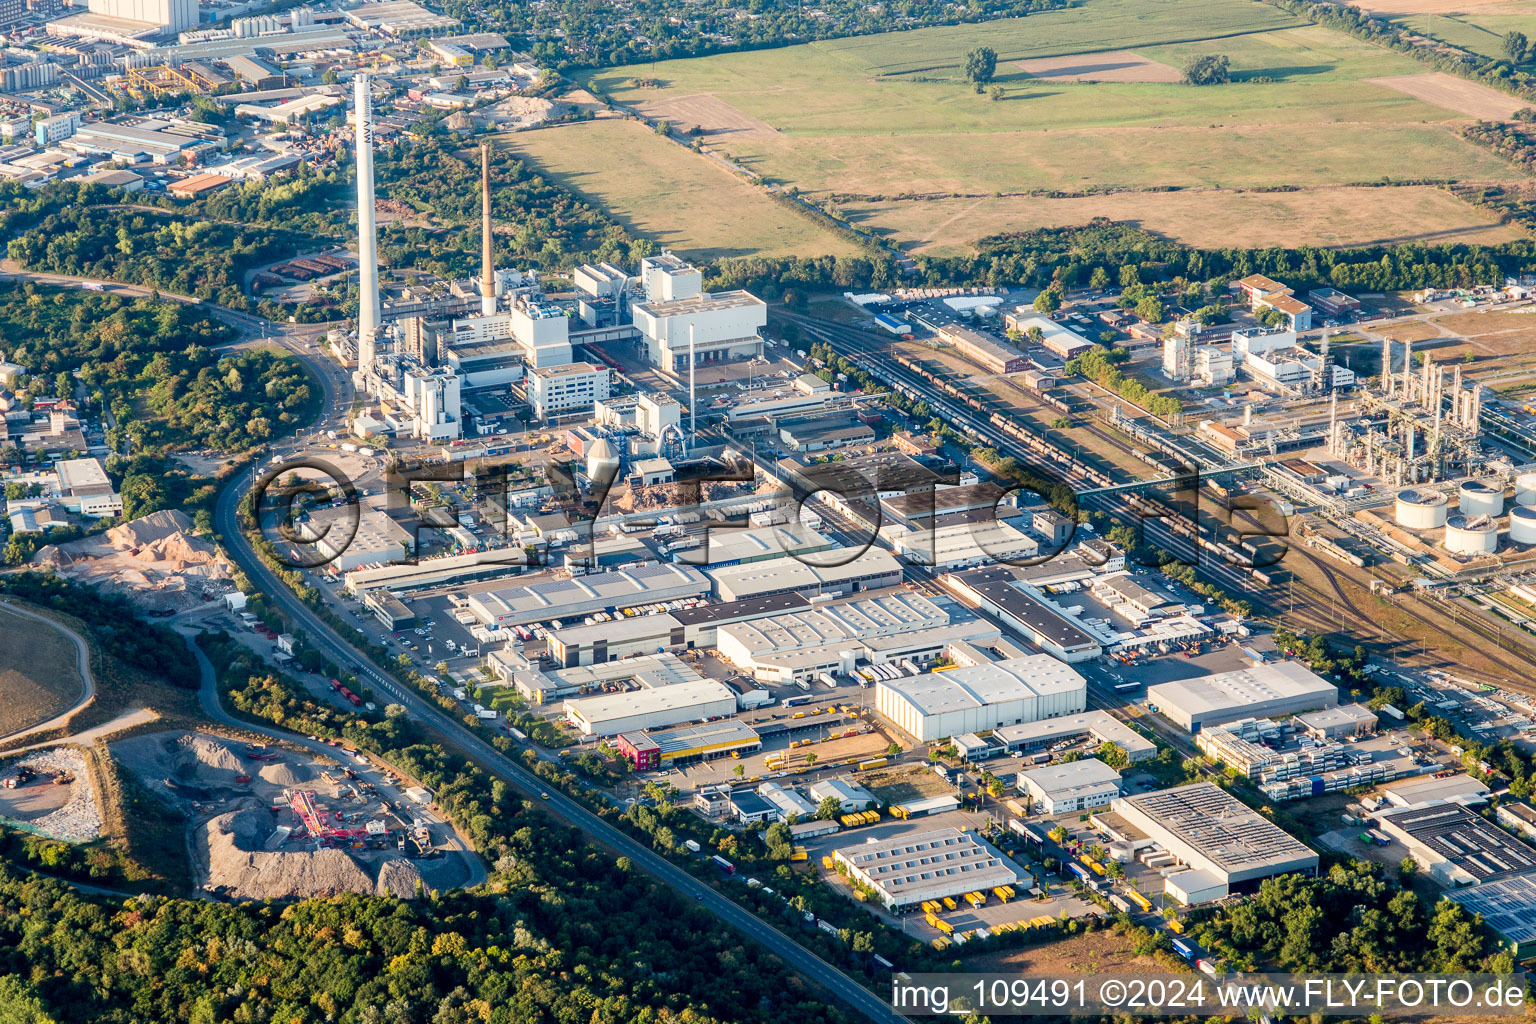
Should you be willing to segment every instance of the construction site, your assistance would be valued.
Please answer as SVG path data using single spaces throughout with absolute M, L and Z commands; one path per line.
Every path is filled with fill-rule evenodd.
M 484 875 L 476 857 L 446 824 L 426 807 L 430 794 L 401 786 L 399 778 L 361 756 L 336 747 L 335 760 L 305 752 L 257 746 L 204 733 L 162 732 L 129 738 L 112 745 L 112 754 L 155 796 L 186 815 L 195 886 L 202 891 L 232 898 L 275 899 L 332 895 L 347 892 L 414 898 L 421 891 L 473 883 Z
M 69 579 L 120 594 L 149 612 L 172 613 L 201 605 L 230 590 L 231 568 L 210 542 L 194 536 L 192 519 L 180 510 L 163 510 L 128 522 L 97 535 L 39 549 L 32 563 L 51 568 Z

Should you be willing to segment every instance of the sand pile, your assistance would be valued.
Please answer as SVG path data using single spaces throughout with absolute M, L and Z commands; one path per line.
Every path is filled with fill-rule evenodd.
M 232 785 L 235 777 L 249 774 L 248 769 L 238 756 L 221 741 L 207 736 L 195 734 L 183 734 L 175 740 L 169 754 L 176 775 L 184 777 L 188 775 L 200 783 L 218 785 Z
M 33 561 L 58 568 L 63 574 L 96 585 L 104 585 L 158 607 L 192 607 L 199 599 L 189 589 L 216 593 L 223 588 L 213 582 L 228 579 L 231 574 L 212 544 L 192 535 L 193 521 L 180 510 L 163 510 L 117 526 L 103 534 L 60 545 L 48 545 L 39 550 Z
M 263 781 L 276 786 L 291 787 L 302 785 L 308 781 L 308 772 L 301 767 L 281 762 L 264 765 L 258 773 Z

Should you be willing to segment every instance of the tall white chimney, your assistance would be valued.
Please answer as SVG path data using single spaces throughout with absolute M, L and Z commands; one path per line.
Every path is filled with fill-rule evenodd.
M 359 369 L 366 372 L 373 366 L 376 354 L 376 338 L 380 325 L 380 314 L 373 158 L 373 131 L 369 77 L 365 73 L 355 75 L 355 137 L 358 204 L 360 287 L 358 324 Z
M 481 312 L 483 316 L 492 316 L 496 311 L 496 302 L 494 278 L 494 263 L 489 165 L 490 143 L 482 143 L 481 149 L 482 179 L 482 274 L 480 282 Z

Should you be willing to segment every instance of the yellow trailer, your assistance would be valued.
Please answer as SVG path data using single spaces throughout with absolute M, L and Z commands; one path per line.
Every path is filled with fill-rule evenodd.
M 1006 885 L 1005 886 L 994 887 L 993 892 L 1003 903 L 1007 903 L 1013 894 Z
M 952 897 L 945 896 L 942 900 L 943 903 L 948 910 L 953 911 L 958 910 L 958 905 Z
M 1049 927 L 1055 924 L 1056 920 L 1051 917 L 1042 915 L 1035 918 L 1031 919 L 1031 925 L 1035 927 Z
M 1128 887 L 1124 890 L 1127 898 L 1139 907 L 1144 911 L 1151 911 L 1152 905 L 1148 898 L 1134 889 Z
M 822 856 L 822 864 L 825 869 L 830 871 L 835 869 L 835 863 L 831 856 Z

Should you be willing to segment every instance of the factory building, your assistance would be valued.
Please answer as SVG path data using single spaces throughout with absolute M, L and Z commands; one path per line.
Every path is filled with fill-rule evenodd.
M 736 696 L 724 684 L 714 680 L 701 679 L 662 687 L 645 687 L 624 692 L 569 699 L 564 702 L 563 713 L 568 723 L 585 736 L 613 736 L 619 733 L 645 731 L 735 714 L 737 707 Z
M 794 592 L 810 595 L 845 595 L 861 590 L 874 590 L 898 585 L 902 579 L 901 565 L 884 550 L 871 549 L 842 564 L 827 565 L 807 564 L 823 560 L 815 556 L 805 560 L 795 557 L 785 557 L 747 564 L 708 570 L 706 574 L 712 582 L 715 595 L 722 601 L 734 601 Z M 834 555 L 826 555 L 826 561 L 839 561 Z
M 700 681 L 704 678 L 684 661 L 669 653 L 632 657 L 624 660 L 551 670 L 544 669 L 537 658 L 529 659 L 520 649 L 504 647 L 490 652 L 486 663 L 495 676 L 511 684 L 524 699 L 536 706 L 560 699 L 599 693 L 611 693 L 638 688 L 659 689 Z
M 1364 736 L 1376 733 L 1379 719 L 1375 712 L 1362 704 L 1348 704 L 1295 716 L 1295 723 L 1314 739 L 1330 741 L 1340 740 L 1352 736 Z
M 1295 661 L 1282 661 L 1202 677 L 1157 684 L 1147 687 L 1147 702 L 1157 707 L 1162 715 L 1191 733 L 1198 733 L 1203 727 L 1254 717 L 1272 717 L 1334 707 L 1338 704 L 1338 688 Z
M 1094 757 L 1076 761 L 1033 768 L 1018 773 L 1017 789 L 1028 797 L 1037 811 L 1053 815 L 1107 806 L 1122 793 L 1121 776 L 1116 770 Z
M 404 561 L 412 549 L 412 535 L 382 510 L 368 507 L 345 506 L 313 511 L 296 529 L 299 538 L 312 544 L 330 572 L 343 574 L 363 566 Z
M 937 571 L 950 571 L 990 564 L 1024 562 L 1038 555 L 1039 547 L 1036 541 L 1009 524 L 993 519 L 985 519 L 978 522 L 958 523 L 929 530 L 889 527 L 883 532 L 891 541 L 897 554 L 909 562 L 928 566 Z
M 787 821 L 791 816 L 803 821 L 814 818 L 817 807 L 793 789 L 786 788 L 775 782 L 765 782 L 758 785 L 757 794 L 775 808 L 775 816 L 781 821 Z
M 1440 884 L 1452 888 L 1477 883 L 1493 881 L 1513 875 L 1526 875 L 1536 871 L 1536 850 L 1509 835 L 1460 803 L 1436 803 L 1428 806 L 1412 807 L 1381 812 L 1376 819 L 1381 831 L 1407 847 L 1408 855 Z
M 995 628 L 978 619 L 954 622 L 949 612 L 924 596 L 913 593 L 901 593 L 818 606 L 721 626 L 717 629 L 716 644 L 723 658 L 763 682 L 786 682 L 812 679 L 823 673 L 850 673 L 861 659 L 879 663 L 906 657 L 928 660 L 958 638 L 997 635 Z
M 762 356 L 765 344 L 758 332 L 766 325 L 767 304 L 744 290 L 710 293 L 702 290 L 702 272 L 670 253 L 642 259 L 640 276 L 644 299 L 631 305 L 633 324 L 639 329 L 648 360 L 670 374 L 686 376 L 689 371 L 689 355 L 692 350 L 697 365 L 738 361 Z
M 699 546 L 676 551 L 673 560 L 692 565 L 716 568 L 750 564 L 788 557 L 799 558 L 831 550 L 836 546 L 830 539 L 818 532 L 800 524 L 779 524 L 745 529 L 723 526 L 707 529 Z
M 875 889 L 887 911 L 904 912 L 920 906 L 924 901 L 958 897 L 977 890 L 984 892 L 1020 881 L 1016 870 L 1004 856 L 973 832 L 946 828 L 851 846 L 834 851 L 834 860 L 845 867 L 850 877 Z
M 944 575 L 940 581 L 966 603 L 996 617 L 1006 626 L 1024 636 L 1063 662 L 1072 663 L 1093 659 L 1102 653 L 1103 643 L 1097 636 L 1052 603 L 1036 588 L 1017 580 L 1007 569 L 991 567 Z
M 1211 782 L 1202 782 L 1115 799 L 1110 810 L 1132 828 L 1170 854 L 1188 870 L 1166 876 L 1165 891 L 1184 904 L 1207 902 L 1238 893 L 1255 891 L 1265 878 L 1293 872 L 1316 874 L 1319 863 L 1318 854 Z M 1119 834 L 1115 839 L 1130 840 L 1132 836 Z
M 1153 742 L 1101 709 L 1081 713 L 1003 727 L 996 730 L 994 736 L 1009 753 L 1027 753 L 1042 750 L 1061 742 L 1076 742 L 1085 739 L 1098 743 L 1113 743 L 1124 751 L 1131 764 L 1157 756 L 1157 747 Z
M 710 580 L 697 570 L 685 566 L 662 564 L 637 566 L 614 571 L 567 578 L 548 576 L 539 581 L 472 594 L 467 605 L 482 625 L 500 627 L 581 617 L 600 611 L 610 611 L 685 598 L 701 597 L 710 591 Z
M 609 621 L 568 627 L 550 632 L 548 648 L 551 658 L 562 667 L 584 666 L 618 660 L 637 655 L 651 654 L 684 646 L 684 631 L 682 623 L 669 613 L 620 617 Z
M 1086 705 L 1086 681 L 1078 672 L 1046 654 L 1022 657 L 916 676 L 878 682 L 876 688 L 876 710 L 920 742 L 995 729 L 999 727 L 1081 713 Z
M 1461 905 L 1471 914 L 1481 915 L 1486 926 L 1497 934 L 1512 951 L 1516 959 L 1522 961 L 1536 954 L 1536 875 L 1518 875 L 1446 892 L 1443 897 Z
M 644 731 L 620 733 L 615 740 L 616 750 L 638 770 L 666 769 L 677 766 L 753 752 L 761 748 L 761 741 L 755 730 L 733 718 L 721 721 L 648 732 Z

